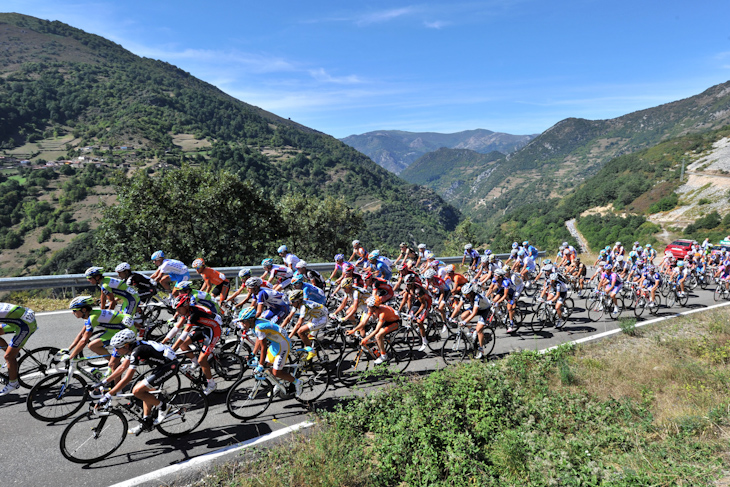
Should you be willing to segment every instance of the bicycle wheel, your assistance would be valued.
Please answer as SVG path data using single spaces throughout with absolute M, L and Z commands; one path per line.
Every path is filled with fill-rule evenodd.
M 176 373 L 166 380 L 162 385 L 161 389 L 163 389 L 171 394 L 181 389 L 181 378 L 179 373 Z M 139 383 L 146 379 L 153 371 L 153 369 L 150 369 L 139 375 L 136 378 L 132 383 L 132 385 L 124 389 L 129 391 L 133 391 L 135 386 Z
M 588 314 L 588 318 L 593 322 L 600 320 L 603 316 L 604 312 L 604 308 L 602 300 L 598 297 L 593 297 L 588 300 L 587 306 Z
M 220 394 L 225 393 L 241 378 L 246 367 L 241 357 L 233 353 L 220 352 L 212 362 L 212 366 L 213 378 L 216 382 L 217 386 L 214 392 Z
M 723 289 L 722 285 L 718 285 L 714 291 L 713 294 L 714 301 L 721 301 L 723 298 Z
M 234 417 L 241 420 L 247 420 L 252 419 L 262 414 L 269 406 L 273 397 L 273 385 L 264 377 L 259 377 L 251 373 L 243 376 L 229 391 L 226 400 L 226 406 L 229 413 Z
M 671 308 L 675 305 L 677 296 L 675 290 L 671 290 L 671 291 L 666 297 L 666 301 L 667 307 Z
M 647 301 L 645 297 L 640 295 L 633 305 L 634 311 L 634 313 L 637 318 L 641 316 L 643 313 L 647 305 Z
M 530 280 L 524 282 L 524 288 L 523 292 L 527 297 L 531 297 L 534 296 L 538 289 L 537 283 L 534 281 Z
M 59 349 L 55 347 L 41 347 L 24 353 L 18 361 L 18 380 L 21 386 L 25 388 L 30 389 L 38 382 L 49 374 L 49 371 L 55 370 L 56 361 L 55 356 Z
M 154 341 L 158 342 L 162 341 L 170 330 L 172 326 L 168 321 L 160 320 L 154 320 L 152 321 L 146 321 L 145 332 L 145 340 Z
M 328 388 L 330 382 L 329 371 L 322 363 L 314 361 L 304 362 L 298 370 L 298 377 L 302 383 L 302 393 L 296 399 L 300 402 L 309 405 L 324 395 Z
M 347 351 L 338 364 L 337 369 L 337 376 L 340 382 L 347 387 L 351 387 L 357 383 L 361 378 L 362 374 L 371 369 L 371 355 L 360 347 L 356 348 L 358 349 Z
M 171 407 L 170 412 L 164 421 L 156 426 L 157 430 L 164 435 L 170 437 L 178 437 L 189 433 L 196 429 L 204 420 L 208 411 L 208 399 L 200 390 L 191 388 L 185 388 L 178 391 L 171 396 L 169 403 Z
M 468 354 L 470 354 L 473 350 L 472 344 L 466 336 L 466 332 L 460 330 L 455 333 L 453 333 L 445 340 L 441 350 L 441 356 L 447 366 L 455 363 L 462 362 Z
M 688 299 L 688 293 L 686 292 L 682 294 L 684 295 L 678 295 L 677 298 L 677 302 L 681 307 L 685 307 L 687 305 Z
M 413 341 L 417 339 L 420 343 L 420 337 L 416 338 L 413 330 L 408 328 L 402 328 L 396 332 L 392 340 L 386 343 L 386 348 L 388 356 L 387 366 L 391 370 L 398 373 L 404 372 L 406 370 L 413 358 Z
M 427 343 L 429 350 L 433 352 L 439 352 L 442 345 L 441 342 L 442 338 L 441 331 L 445 327 L 440 315 L 435 316 L 430 316 L 424 324 L 425 328 Z
M 160 298 L 156 296 L 151 296 L 147 303 L 143 303 L 139 305 L 140 314 L 145 322 L 152 322 L 158 319 L 160 315 L 162 310 L 166 307 Z
M 661 305 L 661 297 L 660 293 L 656 293 L 655 295 L 654 302 L 654 306 L 651 306 L 651 302 L 647 304 L 650 314 L 655 315 L 657 315 Z
M 618 320 L 623 311 L 625 307 L 623 300 L 624 299 L 618 296 L 616 298 L 616 306 L 611 301 L 607 302 L 607 306 L 609 306 L 610 317 L 614 320 Z
M 333 328 L 328 330 L 322 330 L 315 336 L 315 347 L 318 359 L 322 364 L 329 368 L 334 367 L 339 361 L 344 354 L 346 339 L 343 331 L 338 328 Z
M 483 359 L 485 359 L 493 352 L 496 342 L 496 335 L 494 329 L 486 325 L 483 329 L 483 341 L 484 345 L 482 347 L 483 355 Z
M 563 306 L 561 310 L 563 319 L 564 321 L 568 321 L 574 312 L 575 306 L 574 302 L 572 298 L 569 297 L 564 300 Z
M 549 316 L 549 312 L 546 305 L 540 302 L 530 322 L 530 326 L 533 333 L 538 333 L 542 331 L 545 326 L 549 324 L 550 320 Z
M 106 458 L 119 448 L 126 438 L 128 425 L 127 419 L 118 411 L 111 409 L 97 414 L 89 412 L 77 417 L 66 427 L 61 436 L 60 447 L 62 455 L 71 462 L 78 463 L 92 463 Z
M 82 408 L 89 397 L 85 379 L 75 374 L 67 381 L 68 372 L 59 372 L 47 376 L 36 384 L 31 390 L 26 401 L 28 412 L 36 419 L 47 422 L 53 422 L 68 418 L 75 414 Z

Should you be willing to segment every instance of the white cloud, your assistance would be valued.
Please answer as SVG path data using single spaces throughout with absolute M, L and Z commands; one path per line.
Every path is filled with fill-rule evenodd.
M 356 19 L 356 23 L 359 25 L 364 25 L 387 22 L 397 18 L 413 14 L 418 10 L 413 7 L 405 7 L 403 8 L 387 10 L 365 14 Z
M 425 27 L 438 30 L 450 24 L 448 22 L 440 21 L 435 21 L 431 22 L 427 21 L 424 21 L 424 25 Z
M 326 72 L 324 68 L 320 68 L 318 69 L 313 69 L 309 70 L 309 74 L 316 80 L 320 82 L 339 84 L 359 84 L 363 82 L 358 76 L 354 75 L 339 77 L 333 76 Z

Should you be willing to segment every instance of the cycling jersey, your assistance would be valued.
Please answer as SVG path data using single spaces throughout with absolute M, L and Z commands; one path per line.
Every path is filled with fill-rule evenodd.
M 108 346 L 111 339 L 118 331 L 125 329 L 130 329 L 137 335 L 137 330 L 133 323 L 133 316 L 111 310 L 91 310 L 88 317 L 84 323 L 84 328 L 86 332 L 92 332 L 97 326 L 105 330 L 99 338 L 104 346 Z M 118 356 L 113 353 L 112 356 Z
M 201 353 L 206 356 L 210 354 L 219 340 L 221 335 L 221 329 L 222 319 L 220 315 L 212 312 L 207 308 L 200 305 L 195 305 L 191 303 L 189 310 L 189 314 L 187 318 L 187 323 L 197 328 L 196 332 L 190 337 L 195 341 L 199 341 L 203 338 L 205 338 L 204 346 Z
M 392 272 L 389 266 L 379 258 L 376 263 L 375 267 L 382 277 L 383 279 L 390 280 L 392 276 Z
M 528 271 L 532 272 L 536 270 L 536 264 L 533 257 L 529 255 L 523 258 L 523 266 L 527 268 L 529 270 Z
M 209 310 L 213 313 L 217 314 L 221 314 L 219 305 L 218 304 L 210 293 L 198 290 L 191 290 L 190 293 L 191 298 L 190 301 L 191 305 L 195 305 L 197 304 L 203 306 Z
M 274 370 L 281 370 L 286 362 L 291 345 L 290 340 L 280 326 L 265 319 L 256 319 L 254 331 L 258 340 L 268 340 L 270 345 L 267 351 L 267 361 L 273 364 Z
M 293 274 L 292 270 L 288 267 L 280 265 L 273 265 L 270 271 L 271 281 L 276 281 L 279 285 L 280 283 L 283 287 L 287 287 L 282 283 L 287 282 L 287 286 Z
M 324 293 L 321 289 L 314 285 L 309 283 L 303 283 L 302 290 L 304 294 L 304 299 L 307 300 L 313 301 L 322 305 L 326 304 L 326 297 Z
M 205 282 L 212 286 L 216 286 L 225 282 L 228 282 L 228 280 L 223 273 L 217 271 L 209 267 L 197 271 L 203 278 Z
M 123 313 L 127 314 L 134 315 L 139 301 L 139 297 L 136 291 L 131 287 L 127 285 L 125 281 L 110 277 L 103 277 L 98 286 L 105 295 L 108 296 L 113 295 L 120 298 L 122 302 L 120 308 Z
M 464 251 L 464 256 L 469 258 L 470 260 L 470 266 L 477 266 L 479 265 L 481 261 L 481 257 L 478 251 L 472 248 Z
M 134 370 L 140 365 L 144 365 L 157 366 L 164 365 L 176 359 L 176 354 L 171 347 L 154 341 L 139 341 L 134 347 L 129 355 L 129 369 Z
M 138 272 L 132 272 L 130 276 L 126 280 L 127 286 L 132 286 L 137 289 L 140 302 L 147 302 L 151 297 L 157 293 L 157 289 L 149 277 Z
M 319 272 L 311 269 L 306 269 L 305 276 L 310 282 L 312 284 L 321 290 L 325 290 L 325 281 Z
M 282 318 L 289 314 L 290 307 L 288 302 L 283 294 L 272 289 L 262 288 L 257 294 L 256 299 L 258 304 L 262 304 L 268 310 L 264 317 L 268 320 L 274 319 L 277 320 Z
M 303 316 L 304 322 L 310 322 L 310 331 L 314 331 L 319 329 L 326 325 L 328 312 L 326 307 L 319 303 L 305 299 L 299 310 L 300 320 Z
M 374 293 L 381 297 L 382 301 L 386 302 L 394 296 L 394 292 L 392 286 L 386 281 L 380 278 L 373 277 L 371 287 Z
M 14 333 L 13 339 L 9 345 L 10 347 L 17 348 L 24 346 L 28 339 L 37 329 L 37 325 L 34 311 L 24 307 L 8 303 L 0 303 L 0 327 L 4 333 Z
M 296 265 L 300 260 L 295 254 L 291 253 L 287 253 L 283 258 L 283 262 L 284 261 L 286 265 L 290 267 L 290 269 L 295 269 Z
M 171 259 L 163 259 L 163 263 L 158 268 L 158 270 L 169 275 L 171 281 L 174 283 L 190 280 L 190 275 L 187 267 L 182 261 Z

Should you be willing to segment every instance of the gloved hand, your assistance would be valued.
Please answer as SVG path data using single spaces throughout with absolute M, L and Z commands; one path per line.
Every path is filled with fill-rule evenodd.
M 263 373 L 264 372 L 264 368 L 263 366 L 259 364 L 254 370 L 254 373 L 257 375 L 259 375 Z
M 105 393 L 100 399 L 98 404 L 100 405 L 98 406 L 104 406 L 108 404 L 112 397 L 111 394 L 107 393 Z
M 68 350 L 64 350 L 63 353 L 59 352 L 59 360 L 63 362 L 69 361 L 71 357 L 69 352 Z
M 102 388 L 106 385 L 106 381 L 105 379 L 95 383 L 90 386 L 94 389 L 97 389 Z

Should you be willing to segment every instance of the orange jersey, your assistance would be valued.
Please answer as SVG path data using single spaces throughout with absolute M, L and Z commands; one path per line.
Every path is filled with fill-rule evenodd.
M 468 281 L 465 276 L 462 275 L 462 274 L 456 273 L 454 275 L 453 281 L 456 287 L 458 287 L 462 286 L 468 282 Z
M 207 267 L 197 271 L 203 278 L 206 282 L 215 286 L 222 283 L 227 280 L 224 274 L 219 272 L 211 268 Z
M 399 321 L 400 319 L 398 315 L 394 309 L 389 306 L 381 305 L 376 313 L 379 321 L 382 317 L 385 323 L 391 323 Z

